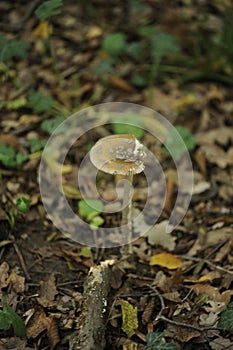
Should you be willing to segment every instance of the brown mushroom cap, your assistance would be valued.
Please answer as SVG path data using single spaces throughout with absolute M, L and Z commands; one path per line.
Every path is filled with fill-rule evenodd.
M 90 152 L 90 157 L 91 161 L 96 168 L 102 171 L 110 174 L 129 175 L 138 174 L 144 170 L 144 166 L 143 161 L 145 157 L 144 146 L 136 139 L 134 135 L 128 134 L 120 134 L 118 135 L 113 135 L 105 137 L 99 140 L 92 148 Z

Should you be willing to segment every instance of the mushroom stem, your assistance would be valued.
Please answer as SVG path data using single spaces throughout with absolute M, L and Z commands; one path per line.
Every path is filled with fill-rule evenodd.
M 125 182 L 124 180 L 123 197 L 123 202 L 122 219 L 121 223 L 123 227 L 122 228 L 122 232 L 127 241 L 131 242 L 125 246 L 125 250 L 123 247 L 124 252 L 131 253 L 132 253 L 132 243 L 131 245 L 132 237 L 132 196 L 131 185 L 133 181 L 133 174 L 129 174 L 124 177 Z

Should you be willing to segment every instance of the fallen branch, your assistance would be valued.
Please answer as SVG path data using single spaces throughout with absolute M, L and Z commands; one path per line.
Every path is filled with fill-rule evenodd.
M 99 265 L 91 268 L 85 283 L 84 287 L 82 311 L 78 321 L 78 327 L 70 342 L 70 346 L 69 350 L 103 350 L 105 346 L 105 327 L 107 312 L 107 299 L 110 286 L 109 282 L 110 276 L 110 266 L 113 264 L 113 260 L 106 260 Z

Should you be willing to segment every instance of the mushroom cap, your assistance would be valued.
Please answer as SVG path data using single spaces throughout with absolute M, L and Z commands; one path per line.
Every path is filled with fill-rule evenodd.
M 134 135 L 128 134 L 121 134 L 117 135 L 113 135 L 102 138 L 93 146 L 90 152 L 90 157 L 91 161 L 96 168 L 102 171 L 110 174 L 129 175 L 138 174 L 144 170 L 144 166 L 143 162 L 145 155 L 144 146 L 136 139 Z

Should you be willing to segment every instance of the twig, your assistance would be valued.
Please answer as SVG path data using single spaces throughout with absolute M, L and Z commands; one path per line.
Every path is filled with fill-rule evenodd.
M 219 329 L 215 327 L 201 327 L 185 323 L 171 320 L 166 317 L 162 315 L 163 312 L 166 307 L 164 302 L 164 298 L 162 296 L 156 288 L 152 286 L 151 288 L 156 294 L 159 298 L 160 300 L 161 308 L 159 312 L 154 321 L 155 322 L 159 321 L 161 320 L 179 327 L 184 327 L 196 330 L 202 333 L 203 333 L 209 330 L 213 330 L 217 331 Z M 219 330 L 220 332 L 220 329 Z
M 24 273 L 27 280 L 29 281 L 31 280 L 31 276 L 29 274 L 27 270 L 23 256 L 17 244 L 14 241 L 13 246 L 14 248 L 18 257 L 20 263 Z
M 29 19 L 36 8 L 37 7 L 38 7 L 41 2 L 42 4 L 42 0 L 35 0 L 31 2 L 27 8 L 25 13 L 22 18 L 21 21 L 17 27 L 17 30 L 20 31 L 23 27 L 26 21 Z

